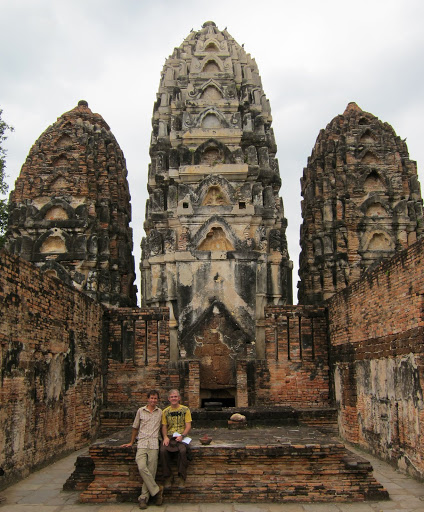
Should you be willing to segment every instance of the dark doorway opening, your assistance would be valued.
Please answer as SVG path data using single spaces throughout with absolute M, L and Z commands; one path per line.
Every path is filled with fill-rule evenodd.
M 212 398 L 203 398 L 201 402 L 201 407 L 203 408 L 208 407 L 208 404 L 217 404 L 214 406 L 219 407 L 219 403 L 221 407 L 235 407 L 235 399 L 234 397 L 220 398 L 216 398 L 210 397 Z

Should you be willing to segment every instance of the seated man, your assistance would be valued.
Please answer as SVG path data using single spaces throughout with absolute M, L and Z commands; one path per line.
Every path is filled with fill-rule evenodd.
M 188 445 L 183 442 L 184 437 L 190 432 L 192 419 L 190 409 L 186 406 L 180 404 L 180 394 L 178 390 L 173 389 L 168 392 L 168 399 L 171 405 L 164 409 L 162 415 L 162 430 L 163 442 L 160 448 L 160 457 L 162 468 L 162 472 L 165 479 L 165 488 L 171 487 L 172 483 L 172 474 L 170 466 L 170 453 L 178 453 L 177 466 L 178 472 L 177 483 L 178 487 L 184 487 L 187 473 L 187 468 L 188 464 L 187 453 Z

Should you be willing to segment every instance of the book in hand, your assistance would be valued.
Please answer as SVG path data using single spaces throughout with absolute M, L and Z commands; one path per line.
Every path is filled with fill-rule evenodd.
M 189 437 L 184 437 L 182 441 L 182 442 L 186 444 L 190 444 L 190 443 L 192 439 Z M 173 437 L 177 437 L 181 436 L 181 434 L 177 432 L 176 431 L 173 435 Z

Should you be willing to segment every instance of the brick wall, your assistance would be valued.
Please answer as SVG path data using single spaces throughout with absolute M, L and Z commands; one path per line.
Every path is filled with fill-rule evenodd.
M 85 295 L 42 273 L 33 265 L 19 258 L 2 251 L 0 255 L 0 345 L 1 349 L 0 414 L 0 465 L 5 471 L 4 484 L 27 474 L 34 468 L 87 443 L 97 434 L 99 423 L 99 408 L 102 400 L 101 341 L 103 308 Z
M 384 458 L 392 461 L 415 476 L 424 478 L 424 426 L 423 388 L 424 352 L 423 338 L 424 330 L 423 299 L 424 291 L 424 241 L 423 239 L 366 274 L 362 279 L 329 300 L 329 328 L 337 405 L 339 409 L 339 430 L 348 441 L 358 444 Z
M 162 405 L 168 405 L 165 389 L 181 388 L 183 403 L 188 400 L 189 378 L 188 365 L 183 363 L 169 363 L 169 312 L 167 308 L 121 308 L 112 310 L 108 310 L 105 316 L 105 328 L 108 334 L 109 342 L 107 352 L 107 379 L 105 393 L 105 406 L 111 409 L 135 411 L 146 402 L 146 392 L 153 388 L 159 390 Z
M 181 509 L 184 503 L 230 502 L 237 503 L 277 503 L 281 510 L 286 509 L 283 503 L 338 502 L 388 499 L 387 491 L 372 477 L 372 468 L 369 462 L 348 452 L 341 443 L 327 442 L 323 445 L 317 444 L 286 443 L 282 445 L 253 443 L 246 446 L 244 442 L 218 443 L 214 442 L 211 446 L 200 446 L 193 442 L 192 451 L 193 458 L 190 464 L 185 487 L 181 489 L 175 486 L 165 492 L 165 503 L 181 503 Z M 95 466 L 94 477 L 91 481 L 87 472 L 87 460 L 78 461 L 76 473 L 69 483 L 73 489 L 86 488 L 79 497 L 82 503 L 94 503 L 136 501 L 141 487 L 140 478 L 135 461 L 135 449 L 98 443 L 90 447 L 90 456 Z M 162 482 L 161 469 L 159 464 L 157 476 L 158 482 Z
M 283 405 L 301 408 L 328 407 L 330 393 L 328 355 L 327 324 L 325 309 L 311 306 L 275 306 L 266 309 L 266 318 L 265 339 L 266 361 L 256 361 L 255 376 L 255 385 L 256 405 Z

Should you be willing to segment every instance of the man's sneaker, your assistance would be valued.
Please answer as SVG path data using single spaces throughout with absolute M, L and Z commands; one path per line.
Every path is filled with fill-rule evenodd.
M 156 505 L 159 506 L 163 504 L 163 495 L 164 487 L 161 485 L 159 485 L 159 489 L 158 493 L 154 496 Z
M 185 480 L 180 476 L 178 476 L 176 480 L 176 481 L 178 488 L 184 488 L 185 486 Z
M 145 498 L 143 497 L 139 497 L 138 500 L 139 508 L 142 509 L 147 509 L 147 502 Z
M 167 489 L 171 488 L 172 486 L 173 481 L 172 476 L 168 477 L 167 477 L 164 482 L 164 488 Z

